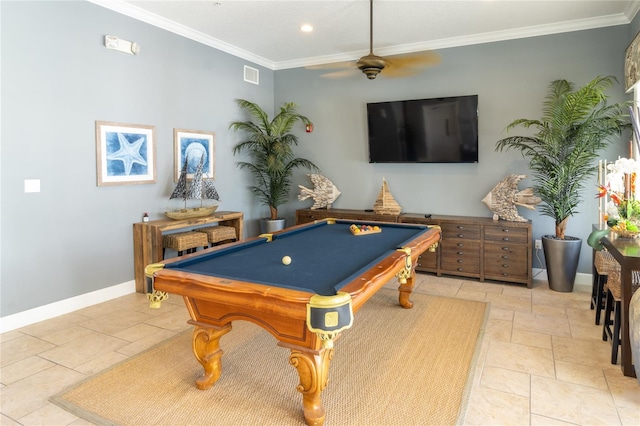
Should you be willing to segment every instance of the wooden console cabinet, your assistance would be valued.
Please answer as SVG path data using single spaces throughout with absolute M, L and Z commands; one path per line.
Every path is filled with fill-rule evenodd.
M 425 252 L 418 260 L 417 271 L 435 273 L 439 275 L 450 275 L 476 278 L 481 281 L 490 280 L 526 284 L 528 288 L 532 288 L 532 226 L 530 222 L 495 221 L 490 218 L 440 215 L 425 218 L 423 214 L 402 213 L 398 215 L 378 215 L 373 212 L 358 210 L 339 209 L 319 210 L 304 209 L 296 211 L 296 223 L 300 224 L 329 217 L 352 220 L 398 222 L 438 225 L 442 228 L 442 241 L 436 252 Z
M 230 226 L 235 228 L 238 240 L 243 239 L 243 213 L 237 212 L 219 211 L 208 217 L 182 220 L 165 219 L 134 223 L 133 228 L 134 266 L 135 283 L 137 292 L 142 293 L 146 293 L 146 281 L 144 271 L 145 267 L 149 264 L 161 261 L 163 252 L 162 239 L 163 232 L 170 231 L 186 230 L 190 228 L 200 227 L 207 224 L 218 223 L 217 225 Z

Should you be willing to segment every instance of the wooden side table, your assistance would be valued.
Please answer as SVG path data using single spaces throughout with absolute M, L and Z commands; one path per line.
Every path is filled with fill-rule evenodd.
M 632 276 L 632 271 L 636 270 L 640 270 L 640 239 L 622 238 L 617 236 L 614 232 L 610 232 L 608 236 L 602 238 L 601 242 L 620 265 L 621 270 L 621 349 L 620 365 L 624 376 L 636 377 L 637 371 L 633 364 L 631 351 L 629 331 L 629 308 L 631 296 Z
M 164 219 L 134 223 L 133 228 L 134 268 L 136 291 L 140 293 L 146 293 L 146 281 L 144 271 L 145 267 L 149 264 L 158 262 L 162 260 L 162 236 L 163 232 L 197 227 L 203 225 L 215 223 L 219 225 L 233 227 L 236 231 L 237 240 L 243 239 L 243 213 L 239 212 L 219 211 L 208 217 L 180 220 Z

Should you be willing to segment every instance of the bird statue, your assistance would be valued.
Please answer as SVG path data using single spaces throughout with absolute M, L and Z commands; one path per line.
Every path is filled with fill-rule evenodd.
M 298 196 L 298 200 L 302 201 L 313 197 L 314 203 L 311 209 L 331 208 L 332 203 L 338 198 L 341 193 L 335 185 L 326 177 L 318 174 L 307 174 L 314 186 L 312 190 L 300 185 L 298 185 L 300 189 L 300 193 Z
M 481 201 L 494 213 L 493 220 L 501 219 L 508 221 L 516 221 L 525 222 L 528 220 L 518 215 L 517 206 L 521 206 L 531 210 L 535 210 L 537 204 L 541 202 L 540 198 L 533 195 L 533 188 L 527 188 L 518 192 L 518 182 L 527 176 L 512 174 L 506 177 L 497 184 Z

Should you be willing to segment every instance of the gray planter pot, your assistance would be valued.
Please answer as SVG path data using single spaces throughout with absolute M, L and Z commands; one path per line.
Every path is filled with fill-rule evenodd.
M 260 219 L 260 225 L 261 233 L 271 233 L 279 231 L 285 228 L 286 219 L 283 218 L 274 220 L 263 218 L 265 219 Z
M 556 239 L 552 236 L 542 236 L 542 241 L 547 271 L 549 286 L 551 290 L 562 292 L 572 292 L 574 285 L 581 250 L 582 240 L 578 238 L 568 237 L 564 240 L 560 239 Z

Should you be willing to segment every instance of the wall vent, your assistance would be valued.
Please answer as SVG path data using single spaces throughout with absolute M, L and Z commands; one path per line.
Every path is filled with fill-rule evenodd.
M 259 70 L 245 65 L 244 68 L 244 81 L 247 82 L 258 85 L 259 83 Z

